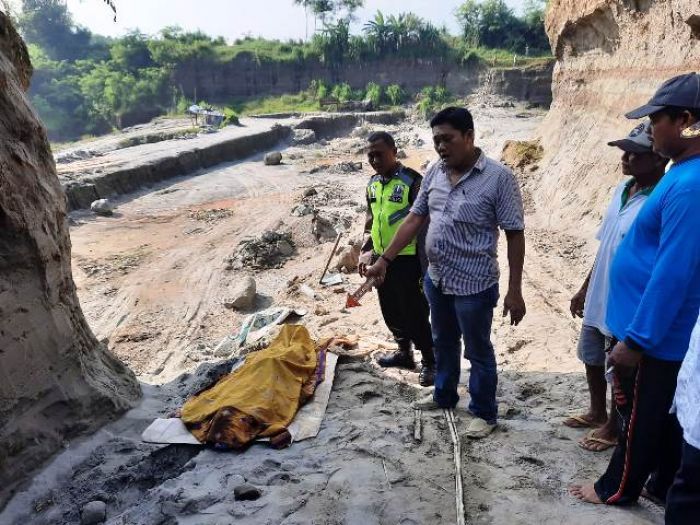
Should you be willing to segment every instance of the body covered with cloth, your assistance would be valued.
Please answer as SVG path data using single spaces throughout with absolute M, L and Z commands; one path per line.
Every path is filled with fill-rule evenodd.
M 325 349 L 317 348 L 306 327 L 286 324 L 268 348 L 248 355 L 242 365 L 210 387 L 188 400 L 183 407 L 181 417 L 186 426 L 199 441 L 224 448 L 242 448 L 259 438 L 270 438 L 274 445 L 289 445 L 287 428 L 302 405 L 312 397 L 317 385 L 324 379 Z

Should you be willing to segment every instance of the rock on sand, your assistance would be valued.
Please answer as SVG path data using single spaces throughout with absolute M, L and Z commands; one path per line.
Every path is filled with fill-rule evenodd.
M 224 306 L 229 309 L 248 309 L 252 307 L 255 301 L 256 293 L 256 282 L 252 277 L 248 276 L 241 281 L 235 289 L 231 297 L 224 301 Z
M 282 160 L 282 156 L 281 152 L 270 152 L 265 155 L 264 160 L 265 165 L 273 166 L 274 165 L 280 165 Z
M 102 523 L 106 520 L 106 504 L 101 501 L 92 501 L 84 506 L 81 511 L 81 525 L 90 525 Z
M 109 216 L 113 215 L 114 208 L 108 199 L 100 199 L 93 202 L 92 203 L 90 208 L 95 214 L 103 216 Z
M 250 501 L 259 499 L 261 495 L 261 491 L 256 487 L 249 484 L 245 483 L 234 488 L 234 496 L 237 501 L 246 500 Z
M 296 129 L 293 131 L 292 142 L 293 145 L 307 145 L 315 143 L 318 140 L 315 131 L 311 129 Z

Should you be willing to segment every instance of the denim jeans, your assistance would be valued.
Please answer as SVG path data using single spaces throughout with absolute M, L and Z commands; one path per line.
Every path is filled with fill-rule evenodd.
M 445 295 L 426 274 L 424 285 L 431 312 L 431 321 L 436 358 L 436 373 L 434 399 L 442 408 L 454 408 L 460 399 L 457 390 L 460 374 L 460 341 L 463 337 L 465 345 L 465 356 L 471 363 L 471 371 L 469 381 L 469 390 L 471 398 L 469 409 L 474 415 L 491 423 L 495 423 L 497 418 L 496 390 L 497 386 L 497 367 L 494 349 L 490 339 L 493 315 L 493 311 L 498 301 L 499 293 L 497 284 L 480 293 L 468 296 Z

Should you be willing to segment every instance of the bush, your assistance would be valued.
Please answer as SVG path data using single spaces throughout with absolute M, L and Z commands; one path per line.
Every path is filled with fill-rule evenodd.
M 428 86 L 423 88 L 423 89 L 419 95 L 419 99 L 417 107 L 420 114 L 427 119 L 430 117 L 453 100 L 451 93 L 443 86 L 432 87 L 434 86 Z
M 334 86 L 331 93 L 339 102 L 347 102 L 353 99 L 353 91 L 349 84 L 343 83 Z
M 223 126 L 234 125 L 239 126 L 240 122 L 238 114 L 232 108 L 227 107 L 223 109 L 224 119 L 222 124 Z
M 174 109 L 174 113 L 177 115 L 182 115 L 186 113 L 191 104 L 184 96 L 179 96 L 176 101 Z
M 373 82 L 367 83 L 365 94 L 365 98 L 371 101 L 374 108 L 378 108 L 381 106 L 383 95 L 383 91 L 381 86 Z
M 451 99 L 451 95 L 447 88 L 443 86 L 437 86 L 434 91 L 434 98 L 437 103 L 446 103 Z
M 392 84 L 386 88 L 386 96 L 392 106 L 398 106 L 404 103 L 407 97 L 406 93 L 400 85 L 396 84 Z
M 309 86 L 308 91 L 308 95 L 312 98 L 317 100 L 321 100 L 329 96 L 329 88 L 327 84 L 322 80 L 312 80 Z

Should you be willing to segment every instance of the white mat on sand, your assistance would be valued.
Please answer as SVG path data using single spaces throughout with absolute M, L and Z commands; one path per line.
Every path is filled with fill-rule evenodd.
M 294 442 L 301 441 L 316 437 L 320 430 L 321 424 L 327 408 L 334 379 L 338 356 L 328 351 L 326 357 L 325 378 L 318 386 L 311 401 L 301 408 L 288 428 Z M 202 445 L 187 429 L 180 418 L 157 418 L 142 434 L 142 440 L 149 443 L 164 444 L 181 444 Z

